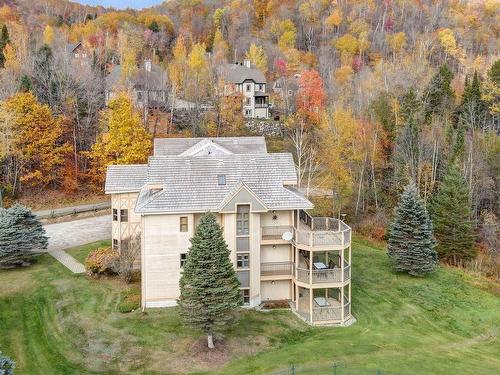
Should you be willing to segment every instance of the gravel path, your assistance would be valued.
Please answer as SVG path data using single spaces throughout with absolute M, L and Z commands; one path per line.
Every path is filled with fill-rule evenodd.
M 48 253 L 50 254 L 74 273 L 81 273 L 85 272 L 84 266 L 64 251 L 65 249 L 111 238 L 111 219 L 110 215 L 105 215 L 77 220 L 54 224 L 49 224 L 44 226 L 49 238 Z

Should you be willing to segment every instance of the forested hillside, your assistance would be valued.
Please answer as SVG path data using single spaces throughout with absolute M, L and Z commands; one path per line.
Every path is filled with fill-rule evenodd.
M 217 136 L 249 134 L 240 110 L 233 102 L 217 94 L 219 64 L 247 59 L 264 72 L 269 85 L 277 80 L 296 89 L 284 97 L 271 91 L 271 103 L 285 129 L 284 139 L 269 139 L 272 148 L 294 152 L 302 188 L 308 195 L 329 195 L 325 198 L 312 197 L 323 211 L 345 212 L 349 223 L 357 223 L 361 231 L 381 239 L 403 186 L 414 179 L 425 202 L 430 203 L 452 164 L 457 167 L 467 189 L 475 237 L 484 249 L 497 250 L 500 176 L 500 38 L 500 1 L 361 0 L 173 0 L 143 11 L 125 11 L 83 6 L 63 0 L 9 0 L 0 9 L 0 70 L 1 182 L 7 200 L 54 191 L 72 194 L 91 189 L 102 190 L 103 171 L 108 163 L 137 163 L 146 161 L 153 136 Z M 174 122 L 174 107 L 140 110 L 132 105 L 128 83 L 136 75 L 147 58 L 166 75 L 170 100 L 182 99 L 195 105 L 182 122 Z M 122 93 L 107 103 L 105 84 L 116 66 L 121 67 L 118 79 Z

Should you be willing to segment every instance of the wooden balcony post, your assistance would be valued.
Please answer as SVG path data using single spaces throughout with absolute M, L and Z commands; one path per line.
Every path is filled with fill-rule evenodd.
M 349 315 L 351 315 L 351 309 L 352 305 L 351 298 L 351 284 L 349 284 L 349 294 L 348 292 L 349 298 L 348 296 L 349 300 Z
M 341 319 L 343 323 L 345 318 L 344 309 L 344 286 L 342 286 L 341 289 Z
M 309 284 L 312 284 L 312 266 L 313 260 L 312 251 L 309 251 Z
M 295 288 L 295 309 L 298 313 L 299 311 L 299 288 L 297 284 L 295 283 L 294 282 Z
M 341 270 L 342 276 L 341 274 L 342 280 L 341 278 L 343 284 L 345 281 L 344 268 L 344 237 L 342 232 L 341 235 Z
M 310 310 L 310 322 L 313 323 L 313 289 L 311 288 L 309 288 L 309 292 Z

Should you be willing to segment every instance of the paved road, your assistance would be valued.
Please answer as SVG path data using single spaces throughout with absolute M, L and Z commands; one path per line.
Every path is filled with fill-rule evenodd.
M 76 273 L 81 273 L 85 272 L 84 266 L 62 250 L 69 248 L 111 238 L 111 219 L 110 215 L 103 215 L 94 217 L 54 224 L 45 225 L 44 227 L 49 238 L 48 252 L 73 272 Z

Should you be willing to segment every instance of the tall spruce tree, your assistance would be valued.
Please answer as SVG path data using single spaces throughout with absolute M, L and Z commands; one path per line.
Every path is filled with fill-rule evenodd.
M 488 107 L 486 102 L 482 98 L 482 85 L 477 72 L 475 72 L 471 83 L 466 76 L 462 101 L 458 109 L 458 116 L 460 121 L 465 129 L 480 129 L 484 128 L 488 114 Z
M 39 221 L 29 208 L 19 204 L 15 204 L 11 208 L 0 210 L 0 268 L 10 268 L 20 266 L 26 266 L 30 264 L 36 256 L 40 255 L 42 251 L 46 249 L 48 244 L 48 239 L 45 234 L 45 230 Z
M 425 106 L 425 117 L 429 122 L 433 114 L 442 114 L 448 112 L 453 104 L 454 93 L 451 87 L 451 82 L 454 76 L 448 65 L 442 65 L 437 73 L 433 77 L 427 89 L 427 92 L 424 98 Z
M 435 235 L 437 242 L 437 250 L 440 259 L 455 264 L 461 260 L 467 260 L 475 257 L 476 253 L 474 247 L 475 240 L 471 206 L 469 199 L 469 193 L 467 185 L 456 165 L 452 165 L 440 185 L 438 191 L 433 198 L 430 209 L 433 222 Z
M 2 356 L 2 352 L 0 352 L 0 375 L 14 375 L 14 373 L 15 363 L 9 358 L 3 355 Z
M 222 327 L 234 322 L 236 309 L 240 306 L 242 301 L 239 289 L 239 283 L 233 266 L 230 260 L 228 247 L 223 237 L 222 229 L 217 223 L 215 215 L 207 212 L 202 218 L 191 241 L 191 245 L 180 281 L 180 294 L 179 303 L 181 315 L 187 324 L 200 329 L 207 334 L 207 344 L 210 349 L 214 349 L 213 335 Z
M 6 25 L 4 24 L 1 29 L 0 34 L 0 68 L 4 67 L 5 60 L 4 49 L 5 47 L 10 41 L 9 33 Z
M 424 204 L 419 197 L 416 186 L 411 182 L 405 189 L 401 196 L 399 204 L 395 210 L 395 217 L 390 227 L 388 245 L 388 254 L 395 270 L 399 272 L 406 272 L 411 275 L 418 276 L 431 272 L 435 269 L 437 262 L 437 254 L 435 250 L 435 242 L 433 236 L 432 224 L 430 220 Z

